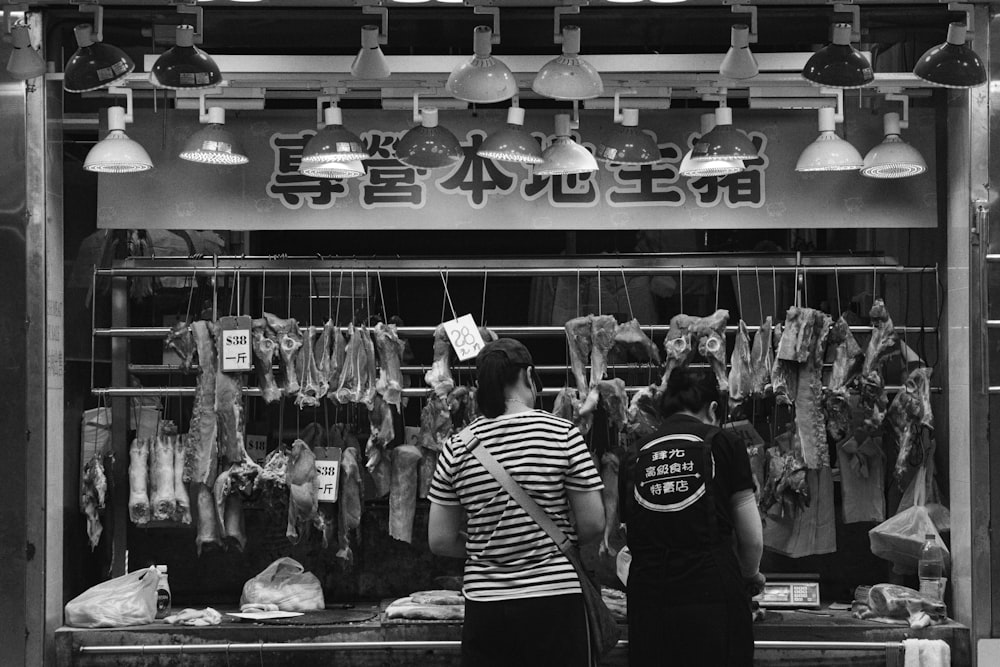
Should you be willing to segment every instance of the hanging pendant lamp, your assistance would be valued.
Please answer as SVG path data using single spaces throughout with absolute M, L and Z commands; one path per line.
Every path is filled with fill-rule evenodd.
M 324 121 L 317 133 L 308 141 L 303 151 L 302 163 L 313 165 L 334 162 L 347 162 L 368 159 L 370 156 L 361 139 L 355 134 L 343 127 L 342 111 L 338 106 L 334 105 L 323 109 L 323 115 Z
M 556 114 L 554 119 L 555 129 L 555 139 L 552 143 L 542 154 L 543 162 L 533 170 L 538 177 L 590 173 L 598 171 L 598 164 L 593 155 L 583 146 L 570 137 L 572 125 L 569 114 Z
M 509 99 L 518 93 L 517 81 L 507 65 L 491 55 L 493 30 L 488 26 L 482 25 L 474 29 L 474 57 L 454 68 L 446 83 L 446 90 L 457 99 L 473 103 L 486 104 L 500 102 Z
M 831 107 L 823 107 L 818 110 L 820 136 L 802 151 L 798 159 L 795 170 L 799 172 L 838 171 L 855 171 L 863 167 L 863 159 L 855 147 L 837 135 L 835 131 L 837 119 L 837 111 Z
M 749 48 L 750 38 L 750 29 L 747 25 L 737 24 L 731 28 L 731 46 L 723 60 L 719 73 L 724 77 L 740 80 L 756 77 L 759 72 L 759 67 L 755 57 Z
M 915 176 L 925 172 L 927 168 L 926 163 L 920 152 L 902 140 L 900 135 L 903 124 L 898 113 L 892 112 L 884 114 L 884 141 L 870 150 L 864 159 L 861 174 L 865 177 L 891 179 Z
M 477 151 L 478 156 L 486 159 L 523 164 L 539 164 L 543 162 L 542 151 L 537 140 L 523 129 L 525 110 L 513 105 L 508 111 L 507 126 L 487 136 Z
M 64 70 L 63 87 L 68 92 L 81 93 L 111 86 L 128 76 L 134 69 L 135 65 L 131 58 L 120 48 L 101 42 L 101 25 L 96 32 L 91 24 L 80 24 L 74 30 L 78 48 L 68 61 Z M 102 11 L 99 6 L 97 23 L 101 23 Z
M 718 159 L 706 160 L 696 160 L 692 159 L 693 148 L 687 152 L 683 158 L 678 171 L 681 176 L 693 178 L 723 176 L 741 172 L 745 170 L 745 166 L 743 160 L 722 160 Z M 715 112 L 701 115 L 701 136 L 703 137 L 710 133 L 715 126 Z
M 599 145 L 595 158 L 602 161 L 627 165 L 641 165 L 654 164 L 662 159 L 660 150 L 654 138 L 649 134 L 638 127 L 638 110 L 633 108 L 624 108 L 619 114 L 616 107 L 615 112 L 615 122 L 620 124 L 607 139 Z
M 381 48 L 382 37 L 378 26 L 369 24 L 362 27 L 361 38 L 361 47 L 350 68 L 352 77 L 359 79 L 369 79 L 376 80 L 389 78 L 391 74 L 386 58 Z
M 7 65 L 7 71 L 14 79 L 27 80 L 45 74 L 47 70 L 46 64 L 39 52 L 31 46 L 29 27 L 22 23 L 17 23 L 11 27 L 10 39 L 12 48 Z
M 941 86 L 953 88 L 969 88 L 985 84 L 988 79 L 983 60 L 966 44 L 967 26 L 961 23 L 950 23 L 947 38 L 945 42 L 930 49 L 923 54 L 914 68 L 913 73 L 921 79 Z
M 196 29 L 190 25 L 179 25 L 176 29 L 176 44 L 158 57 L 150 72 L 149 78 L 152 84 L 157 87 L 171 89 L 192 89 L 213 87 L 222 84 L 223 78 L 218 66 L 211 57 L 195 45 Z
M 438 124 L 438 109 L 434 107 L 426 107 L 418 110 L 415 105 L 414 112 L 414 120 L 420 124 L 406 132 L 397 142 L 395 149 L 397 160 L 408 166 L 424 169 L 437 169 L 453 166 L 463 159 L 464 153 L 459 141 L 452 132 Z
M 811 56 L 802 71 L 802 76 L 807 80 L 817 85 L 835 88 L 861 88 L 873 82 L 874 76 L 871 64 L 863 54 L 852 46 L 851 41 L 853 28 L 851 24 L 837 23 L 833 27 L 833 36 L 832 43 L 822 48 Z
M 233 133 L 225 127 L 225 109 L 218 107 L 210 107 L 205 111 L 205 97 L 201 94 L 199 122 L 208 125 L 193 134 L 184 145 L 179 157 L 188 161 L 206 164 L 225 165 L 245 165 L 249 160 Z
M 692 160 L 749 160 L 757 157 L 757 149 L 747 135 L 732 126 L 732 108 L 724 106 L 715 109 L 715 126 L 709 133 L 702 136 L 692 150 Z
M 548 62 L 537 74 L 532 85 L 533 91 L 540 95 L 559 100 L 583 100 L 596 98 L 603 93 L 603 83 L 600 75 L 592 65 L 579 57 L 581 38 L 580 28 L 576 26 L 566 26 L 562 28 L 563 54 Z
M 298 172 L 304 175 L 315 178 L 330 179 L 354 178 L 364 176 L 366 172 L 363 163 L 359 160 L 346 162 L 310 163 L 301 162 Z
M 108 135 L 92 147 L 85 158 L 84 169 L 91 172 L 113 174 L 135 173 L 152 169 L 153 164 L 146 150 L 138 143 L 128 137 L 124 131 L 127 123 L 132 121 L 132 89 L 112 88 L 110 93 L 126 95 L 126 107 L 113 106 L 108 109 Z

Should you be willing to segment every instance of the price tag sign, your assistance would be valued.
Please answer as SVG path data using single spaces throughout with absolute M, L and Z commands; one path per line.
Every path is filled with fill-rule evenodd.
M 252 355 L 251 348 L 251 319 L 247 316 L 236 317 L 228 316 L 219 319 L 222 343 L 220 352 L 222 372 L 230 373 L 247 372 L 251 370 Z
M 255 435 L 247 434 L 245 439 L 247 452 L 251 459 L 259 465 L 263 465 L 265 459 L 267 454 L 267 436 L 263 435 Z
M 318 474 L 318 487 L 319 491 L 318 498 L 320 502 L 336 502 L 338 497 L 340 467 L 342 450 L 333 446 L 317 451 L 318 456 L 323 456 L 315 461 Z
M 464 361 L 474 358 L 485 345 L 477 326 L 471 314 L 466 314 L 456 319 L 442 323 L 445 329 L 459 360 Z

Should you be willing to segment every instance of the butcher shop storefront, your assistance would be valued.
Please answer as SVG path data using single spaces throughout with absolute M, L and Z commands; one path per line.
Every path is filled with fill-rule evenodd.
M 605 535 L 582 549 L 583 563 L 620 626 L 620 641 L 600 664 L 628 665 L 627 542 L 619 511 L 618 477 L 628 451 L 661 425 L 657 401 L 676 368 L 705 367 L 727 394 L 723 427 L 747 448 L 763 532 L 765 588 L 753 601 L 755 665 L 987 665 L 1000 663 L 1000 575 L 990 520 L 1000 494 L 1000 469 L 990 463 L 990 411 L 996 401 L 994 269 L 991 130 L 993 23 L 989 5 L 619 1 L 463 2 L 272 0 L 271 4 L 42 3 L 7 7 L 0 88 L 6 161 L 3 207 L 7 400 L 1 421 L 10 472 L 0 490 L 4 618 L 25 618 L 0 629 L 9 664 L 458 665 L 465 607 L 462 560 L 433 555 L 427 542 L 431 478 L 447 441 L 478 417 L 475 353 L 496 337 L 517 338 L 529 348 L 541 383 L 540 406 L 577 426 L 604 483 Z M 656 496 L 685 492 L 681 464 L 665 461 L 646 475 Z

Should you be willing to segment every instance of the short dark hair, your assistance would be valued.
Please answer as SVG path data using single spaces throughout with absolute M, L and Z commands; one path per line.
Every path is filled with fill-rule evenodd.
M 481 356 L 477 362 L 477 383 L 478 389 L 476 398 L 480 411 L 488 418 L 495 418 L 505 412 L 506 389 L 516 383 L 524 366 L 510 361 L 504 353 L 498 351 Z
M 682 410 L 697 413 L 710 405 L 712 401 L 720 401 L 720 391 L 718 381 L 714 373 L 707 369 L 686 367 L 677 368 L 672 371 L 668 381 L 666 390 L 660 398 L 660 409 L 663 417 L 667 417 Z

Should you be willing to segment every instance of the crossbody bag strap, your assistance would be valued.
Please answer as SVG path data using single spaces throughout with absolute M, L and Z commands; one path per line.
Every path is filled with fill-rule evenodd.
M 471 428 L 466 428 L 457 435 L 459 439 L 511 497 L 550 537 L 562 553 L 568 554 L 575 545 L 566 534 L 518 483 L 514 480 L 503 466 L 485 447 L 481 447 L 481 440 L 472 432 Z

